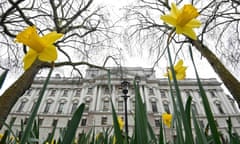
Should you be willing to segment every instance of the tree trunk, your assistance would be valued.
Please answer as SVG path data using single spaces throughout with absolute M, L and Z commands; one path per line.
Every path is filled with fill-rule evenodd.
M 10 113 L 11 109 L 20 97 L 24 94 L 27 89 L 29 89 L 33 81 L 35 76 L 42 67 L 42 65 L 43 63 L 38 60 L 36 60 L 30 68 L 23 73 L 21 77 L 6 90 L 0 97 L 0 129 L 2 128 L 3 124 L 7 118 L 8 114 Z
M 228 89 L 236 101 L 240 109 L 240 83 L 222 63 L 216 56 L 216 55 L 212 53 L 212 52 L 208 47 L 204 45 L 198 40 L 195 41 L 191 41 L 191 42 L 197 49 L 208 61 L 210 63 L 214 70 L 218 75 L 223 82 L 224 84 Z

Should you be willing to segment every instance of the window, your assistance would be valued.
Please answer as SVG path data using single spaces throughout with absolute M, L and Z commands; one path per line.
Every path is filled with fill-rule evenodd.
M 76 102 L 72 104 L 71 114 L 74 113 L 77 108 L 78 104 L 78 102 L 77 104 Z
M 175 89 L 173 89 L 172 92 L 173 96 L 177 96 L 177 93 Z
M 132 100 L 132 111 L 136 110 L 135 109 L 135 100 Z
M 235 118 L 237 119 L 238 123 L 240 123 L 240 117 Z
M 83 118 L 81 122 L 81 126 L 86 126 L 87 122 L 87 119 L 85 118 Z
M 42 118 L 41 117 L 38 121 L 40 127 L 42 124 L 44 119 Z
M 65 103 L 61 103 L 63 102 L 59 103 L 58 109 L 57 113 L 60 114 L 64 111 L 63 110 Z
M 22 101 L 17 110 L 17 112 L 22 112 L 24 107 L 26 103 L 26 101 Z
M 102 117 L 101 119 L 101 123 L 102 125 L 106 125 L 107 123 L 107 117 Z
M 68 119 L 67 124 L 67 126 L 68 128 L 71 122 L 71 119 Z
M 160 90 L 160 94 L 162 98 L 166 98 L 167 96 L 166 95 L 166 91 L 164 90 Z
M 198 111 L 195 103 L 193 103 L 191 107 L 193 114 L 194 112 L 197 116 L 198 115 Z
M 28 118 L 25 118 L 23 124 L 26 125 L 28 121 Z
M 68 95 L 69 90 L 68 89 L 64 89 L 63 92 L 63 96 L 62 94 L 63 97 L 67 97 Z
M 41 90 L 43 90 L 39 88 L 36 90 L 37 96 L 39 96 L 41 94 Z
M 211 97 L 217 97 L 216 92 L 216 90 L 212 90 L 210 91 Z
M 107 99 L 108 100 L 104 100 L 103 103 L 103 111 L 108 111 L 109 109 L 109 100 Z
M 30 96 L 32 92 L 32 88 L 30 88 L 26 91 L 26 95 Z
M 200 98 L 201 96 L 202 98 L 201 93 L 199 90 L 197 91 Z
M 86 101 L 85 104 L 85 106 L 84 111 L 87 112 L 89 111 L 90 105 L 90 101 Z
M 168 103 L 164 103 L 163 106 L 165 112 L 170 114 L 170 111 Z
M 122 95 L 122 87 L 120 86 L 116 86 L 117 95 Z
M 197 121 L 199 122 L 199 126 L 202 128 L 204 128 L 204 121 L 202 120 Z
M 152 107 L 152 112 L 154 112 L 154 113 L 158 112 L 157 107 L 157 105 L 156 101 L 152 101 L 151 103 Z
M 216 103 L 216 106 L 220 114 L 225 114 L 222 108 L 220 103 Z
M 155 119 L 155 125 L 156 127 L 160 127 L 160 120 L 159 119 Z
M 16 119 L 16 117 L 11 117 L 10 122 L 10 126 L 12 123 L 13 125 Z
M 50 109 L 52 102 L 47 102 L 44 109 L 44 113 L 48 113 Z
M 91 87 L 89 88 L 88 89 L 87 94 L 90 95 L 94 94 L 93 93 L 93 88 Z
M 187 97 L 190 96 L 191 96 L 191 92 L 188 90 L 185 91 Z
M 104 94 L 109 94 L 110 92 L 108 86 L 105 86 L 104 90 Z
M 121 100 L 119 101 L 118 102 L 118 112 L 123 112 L 123 101 Z
M 77 89 L 75 95 L 75 97 L 80 97 L 81 93 L 81 89 Z
M 33 102 L 30 112 L 32 112 L 36 104 L 36 100 L 35 102 Z
M 52 126 L 55 127 L 57 126 L 58 120 L 59 119 L 54 119 L 52 122 Z
M 50 89 L 50 95 L 48 96 L 55 96 L 56 94 L 56 89 Z
M 153 88 L 149 88 L 149 95 L 154 95 L 154 93 Z

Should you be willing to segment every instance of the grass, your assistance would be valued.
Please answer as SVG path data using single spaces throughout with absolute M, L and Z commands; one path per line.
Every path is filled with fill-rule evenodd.
M 205 129 L 200 126 L 196 116 L 191 107 L 192 97 L 188 95 L 187 101 L 184 105 L 178 83 L 170 55 L 170 51 L 168 48 L 170 66 L 173 76 L 173 81 L 169 81 L 169 85 L 171 92 L 171 96 L 173 107 L 173 118 L 170 130 L 172 135 L 168 141 L 166 138 L 165 128 L 164 123 L 160 122 L 159 135 L 156 134 L 149 122 L 147 116 L 146 106 L 141 96 L 138 83 L 133 80 L 135 91 L 135 101 L 136 99 L 134 117 L 134 129 L 132 134 L 127 136 L 123 129 L 119 128 L 118 118 L 113 102 L 111 101 L 112 114 L 113 124 L 112 128 L 104 129 L 99 133 L 95 133 L 94 125 L 90 131 L 82 133 L 81 137 L 75 137 L 76 131 L 79 127 L 79 123 L 82 117 L 82 114 L 84 110 L 84 103 L 80 105 L 73 115 L 70 122 L 61 132 L 59 138 L 53 136 L 57 129 L 53 127 L 52 135 L 50 135 L 44 140 L 42 140 L 44 144 L 51 144 L 55 143 L 60 144 L 219 144 L 223 143 L 230 144 L 236 144 L 240 143 L 240 138 L 237 134 L 232 132 L 232 122 L 230 116 L 227 120 L 228 128 L 228 139 L 223 139 L 217 127 L 210 107 L 209 102 L 200 80 L 194 61 L 192 52 L 190 47 L 190 53 L 201 97 L 206 116 L 207 116 L 208 127 Z M 16 136 L 15 132 L 12 129 L 13 125 L 13 121 L 8 124 L 4 124 L 7 129 L 4 133 L 0 135 L 0 144 L 34 144 L 39 143 L 39 131 L 40 127 L 37 118 L 37 112 L 51 75 L 53 69 L 52 67 L 44 84 L 36 105 L 30 117 L 26 126 L 22 122 L 21 128 L 24 133 L 20 136 Z M 109 89 L 111 89 L 111 76 L 108 70 L 108 77 Z M 6 75 L 4 73 L 1 77 L 0 85 L 2 85 Z M 204 132 L 210 127 L 210 134 Z M 176 94 L 173 92 L 176 91 Z

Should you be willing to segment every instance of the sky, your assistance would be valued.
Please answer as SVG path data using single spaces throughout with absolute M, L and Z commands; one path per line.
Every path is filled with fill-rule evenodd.
M 111 10 L 111 15 L 110 15 L 113 20 L 118 18 L 122 16 L 123 12 L 122 7 L 135 2 L 137 0 L 97 0 L 101 5 L 105 5 L 110 12 Z M 122 66 L 137 67 L 142 67 L 151 68 L 153 64 L 148 61 L 149 57 L 146 55 L 134 55 L 127 52 L 129 51 L 124 51 L 125 53 L 126 61 L 122 63 L 124 65 Z M 211 67 L 208 63 L 204 58 L 197 54 L 196 57 L 196 61 L 198 68 L 200 77 L 205 78 L 216 78 L 220 80 Z M 165 60 L 159 66 L 155 68 L 157 77 L 162 78 L 168 64 Z M 184 61 L 185 66 L 187 66 L 187 78 L 195 78 L 195 74 L 191 61 L 190 62 L 188 58 L 188 61 Z M 5 89 L 21 75 L 19 74 L 9 73 L 8 77 L 7 82 L 2 89 Z M 59 72 L 65 72 L 60 70 Z M 1 90 L 0 93 L 1 95 Z
M 114 20 L 114 18 L 117 19 L 117 18 L 122 16 L 123 12 L 122 8 L 130 4 L 135 2 L 137 0 L 97 0 L 100 4 L 105 5 L 109 9 L 107 10 L 112 11 L 111 16 Z M 148 55 L 134 55 L 127 52 L 125 52 L 126 58 L 126 62 L 123 63 L 124 65 L 134 67 L 134 66 L 139 67 L 137 66 L 146 67 L 152 67 L 152 62 L 148 61 L 149 57 Z M 204 58 L 197 54 L 196 60 L 195 58 L 199 71 L 199 75 L 204 78 L 218 78 L 217 76 L 210 65 L 208 63 L 205 58 Z M 193 69 L 191 61 L 185 61 L 186 66 L 188 66 L 187 74 L 188 78 L 195 78 L 194 69 Z M 166 66 L 169 65 L 165 62 L 162 62 L 160 67 L 159 65 L 157 69 L 156 68 L 157 73 L 156 73 L 158 77 L 163 77 L 163 75 L 165 72 Z M 187 2 L 189 2 L 189 0 L 184 0 Z M 172 0 L 168 1 L 171 2 L 171 1 Z

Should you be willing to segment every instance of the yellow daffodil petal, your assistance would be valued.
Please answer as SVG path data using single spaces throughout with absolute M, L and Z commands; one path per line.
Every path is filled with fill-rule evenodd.
M 36 31 L 36 27 L 35 26 L 31 26 L 29 27 L 28 27 L 21 32 L 16 36 L 16 42 L 25 43 L 23 44 L 28 43 L 28 40 L 32 34 L 33 33 Z
M 20 42 L 29 47 L 37 52 L 42 52 L 42 50 L 46 47 L 44 46 L 48 44 L 45 41 L 41 40 L 37 33 L 36 28 L 35 26 L 31 26 L 27 28 L 23 31 L 19 33 L 16 37 L 16 41 L 19 42 Z
M 29 50 L 26 55 L 25 55 L 23 60 L 24 64 L 24 70 L 27 70 L 32 64 L 36 59 L 38 55 L 37 52 L 31 49 L 29 49 Z
M 120 130 L 122 130 L 124 126 L 124 122 L 121 117 L 118 117 L 118 122 Z
M 46 43 L 52 44 L 57 40 L 61 38 L 63 35 L 64 34 L 58 33 L 55 31 L 53 32 L 51 32 L 40 38 L 43 40 L 48 42 Z
M 57 51 L 55 46 L 51 45 L 49 45 L 49 47 L 44 49 L 42 53 L 39 53 L 39 59 L 42 61 L 51 62 L 56 60 L 57 58 Z
M 185 66 L 183 66 L 183 61 L 181 58 L 174 67 L 174 70 L 176 77 L 177 80 L 181 80 L 185 79 L 186 75 L 186 71 L 187 67 Z M 167 70 L 169 71 L 165 74 L 164 75 L 164 76 L 169 77 L 170 80 L 174 79 L 173 78 L 173 77 L 172 73 L 170 69 Z
M 168 77 L 168 73 L 166 73 L 162 76 Z
M 179 73 L 184 73 L 186 71 L 187 67 L 183 66 L 181 67 L 177 70 L 175 70 Z
M 201 22 L 200 21 L 196 19 L 192 19 L 189 23 L 186 24 L 186 27 L 193 28 L 199 28 L 201 26 Z
M 192 28 L 188 28 L 187 27 L 183 28 L 183 29 L 182 33 L 194 40 L 197 40 L 197 37 L 195 33 Z
M 177 18 L 180 13 L 180 11 L 177 7 L 175 3 L 172 3 L 171 6 L 171 12 L 170 12 L 173 18 Z
M 176 19 L 169 15 L 164 15 L 160 17 L 163 21 L 171 25 L 175 26 L 176 24 Z
M 56 48 L 53 43 L 57 40 L 63 36 L 63 34 L 55 32 L 51 32 L 42 37 L 39 36 L 37 32 L 37 30 L 35 26 L 30 26 L 28 27 L 17 35 L 16 37 L 16 41 L 22 43 L 30 48 L 29 52 L 28 52 L 24 58 L 24 68 L 25 70 L 29 68 L 37 57 L 42 61 L 51 62 L 56 60 L 57 58 L 57 52 Z
M 182 67 L 183 63 L 183 60 L 181 58 L 174 67 L 174 69 L 180 69 L 178 68 Z
M 186 75 L 182 73 L 181 73 L 177 75 L 176 74 L 176 78 L 179 80 L 181 80 L 185 79 Z
M 183 34 L 188 37 L 195 40 L 198 38 L 193 30 L 193 28 L 197 28 L 200 27 L 201 23 L 201 22 L 195 19 L 199 14 L 196 8 L 190 4 L 185 5 L 180 9 L 177 8 L 176 4 L 172 3 L 171 8 L 170 14 L 167 14 L 160 17 L 164 22 L 169 24 L 175 27 L 176 29 L 176 33 L 179 34 Z
M 166 126 L 170 128 L 171 126 L 172 119 L 172 115 L 167 113 L 163 113 L 162 116 L 163 122 Z
M 186 6 L 185 4 L 181 10 L 181 13 L 178 15 L 177 20 L 177 25 L 181 26 L 182 27 L 183 27 L 190 21 L 195 18 L 199 15 L 196 8 L 191 5 L 192 4 L 187 4 Z

